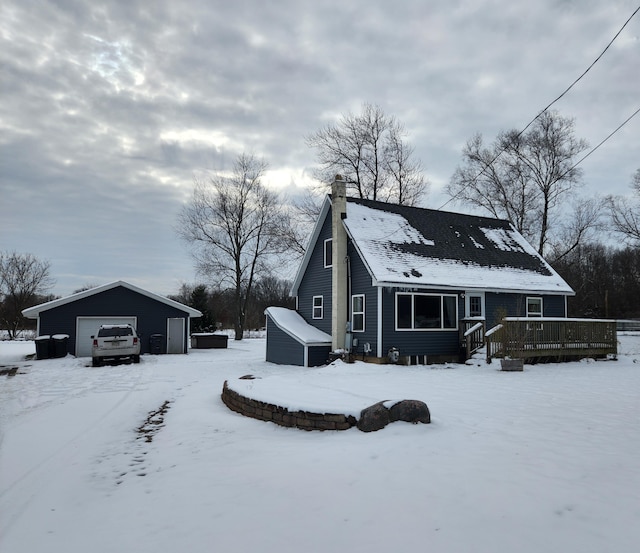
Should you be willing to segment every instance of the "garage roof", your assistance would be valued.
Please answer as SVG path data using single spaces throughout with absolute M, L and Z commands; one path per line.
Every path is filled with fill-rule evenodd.
M 150 298 L 157 301 L 176 308 L 188 313 L 190 317 L 196 318 L 203 316 L 200 311 L 175 301 L 148 291 L 126 282 L 120 280 L 74 294 L 25 309 L 21 312 L 25 317 L 35 319 L 43 312 L 85 298 L 119 287 L 123 287 Z

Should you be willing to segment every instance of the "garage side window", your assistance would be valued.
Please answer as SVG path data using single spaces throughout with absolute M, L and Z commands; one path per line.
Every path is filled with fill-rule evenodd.
M 323 296 L 313 296 L 313 310 L 312 315 L 313 319 L 323 319 Z

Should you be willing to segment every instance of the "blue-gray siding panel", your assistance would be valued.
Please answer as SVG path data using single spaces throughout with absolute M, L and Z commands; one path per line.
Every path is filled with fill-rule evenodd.
M 331 333 L 332 289 L 331 291 L 332 269 L 324 267 L 324 240 L 331 238 L 331 213 L 330 210 L 320 232 L 318 240 L 311 255 L 307 269 L 301 281 L 298 291 L 298 313 L 310 324 L 329 334 Z M 323 319 L 312 319 L 312 296 L 323 296 Z
M 565 302 L 565 296 L 559 295 L 521 294 L 493 293 L 487 293 L 485 297 L 485 304 L 487 328 L 491 328 L 496 325 L 499 321 L 501 313 L 506 312 L 506 316 L 518 316 L 522 317 L 526 316 L 526 297 L 541 297 L 543 304 L 543 315 L 546 317 L 566 317 Z
M 348 255 L 350 260 L 351 286 L 350 294 L 353 295 L 365 294 L 365 332 L 354 332 L 352 337 L 358 339 L 358 346 L 353 348 L 355 353 L 360 354 L 364 353 L 364 344 L 369 343 L 371 347 L 371 354 L 375 355 L 377 348 L 377 314 L 378 294 L 377 287 L 372 286 L 371 277 L 357 252 L 349 240 L 348 247 Z
M 76 335 L 76 317 L 108 317 L 131 316 L 137 317 L 137 331 L 141 338 L 141 353 L 149 353 L 149 337 L 154 334 L 167 335 L 167 318 L 183 318 L 188 321 L 188 313 L 143 295 L 124 287 L 119 286 L 110 290 L 71 302 L 50 310 L 40 313 L 40 335 L 53 334 L 69 334 L 68 347 L 68 352 L 75 355 Z M 185 321 L 184 352 L 187 353 L 188 337 L 188 325 Z
M 267 314 L 267 321 L 266 326 L 267 330 L 266 361 L 278 364 L 295 365 L 304 366 L 304 346 L 279 328 Z
M 308 346 L 308 366 L 313 367 L 325 365 L 328 363 L 331 350 L 331 346 Z

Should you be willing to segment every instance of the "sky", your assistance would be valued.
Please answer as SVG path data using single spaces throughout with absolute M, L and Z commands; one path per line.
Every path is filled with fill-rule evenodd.
M 423 207 L 440 208 L 448 199 L 443 191 L 459 163 L 464 143 L 479 131 L 490 144 L 500 130 L 522 129 L 591 65 L 639 5 L 636 0 L 542 0 L 538 2 L 491 0 L 398 1 L 356 0 L 350 2 L 286 0 L 275 2 L 205 0 L 47 1 L 4 0 L 0 9 L 0 250 L 28 253 L 49 262 L 56 283 L 50 292 L 63 296 L 83 287 L 123 280 L 161 294 L 176 294 L 182 284 L 205 281 L 195 271 L 187 246 L 176 234 L 177 215 L 192 193 L 194 178 L 229 169 L 240 152 L 251 153 L 270 164 L 264 184 L 291 198 L 313 183 L 314 154 L 304 137 L 369 102 L 401 121 L 432 186 Z M 553 106 L 562 116 L 575 118 L 575 134 L 595 147 L 640 107 L 640 12 L 581 81 Z M 632 174 L 640 167 L 640 119 L 638 115 L 582 163 L 584 195 L 629 194 Z M 292 275 L 297 261 L 282 266 L 283 276 Z M 445 209 L 464 211 L 466 207 L 449 203 Z

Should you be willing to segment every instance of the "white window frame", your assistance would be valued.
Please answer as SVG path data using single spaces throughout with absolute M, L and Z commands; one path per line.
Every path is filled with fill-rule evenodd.
M 485 296 L 484 292 L 470 292 L 472 293 L 467 292 L 465 295 L 465 310 L 467 317 L 472 318 L 485 318 Z M 471 300 L 474 296 L 480 299 L 480 305 L 481 315 L 471 315 Z
M 430 332 L 453 331 L 457 331 L 459 327 L 458 312 L 459 307 L 458 302 L 458 294 L 417 293 L 413 292 L 396 292 L 395 297 L 395 318 L 394 323 L 395 331 L 402 332 Z M 441 326 L 438 328 L 416 328 L 413 326 L 415 322 L 415 296 L 427 296 L 440 298 L 440 312 Z M 401 296 L 409 296 L 412 298 L 411 305 L 411 328 L 398 328 L 398 298 Z M 443 327 L 444 321 L 444 297 L 450 297 L 455 299 L 455 312 L 454 316 L 455 322 L 455 327 Z
M 327 259 L 328 257 L 327 252 L 330 251 L 332 252 L 332 239 L 330 238 L 324 240 L 324 247 L 323 251 L 324 263 L 324 268 L 328 268 L 332 267 L 332 253 L 331 256 L 331 262 L 327 264 Z M 329 250 L 327 250 L 327 247 L 329 247 Z
M 323 295 L 313 296 L 312 301 L 312 318 L 316 320 L 323 319 Z M 316 305 L 316 300 L 319 300 L 319 305 Z M 319 314 L 317 314 L 317 309 L 319 309 Z
M 530 317 L 535 318 L 539 318 L 543 317 L 543 298 L 538 296 L 534 297 L 526 297 L 526 315 L 528 319 Z M 529 309 L 529 302 L 532 300 L 540 304 L 540 312 L 531 312 Z
M 352 332 L 365 332 L 365 311 L 366 310 L 365 303 L 365 294 L 355 294 L 351 296 L 351 328 Z M 362 304 L 362 311 L 355 311 L 354 306 L 354 300 L 357 298 L 361 298 Z M 355 323 L 355 315 L 362 315 L 362 328 L 356 328 Z

